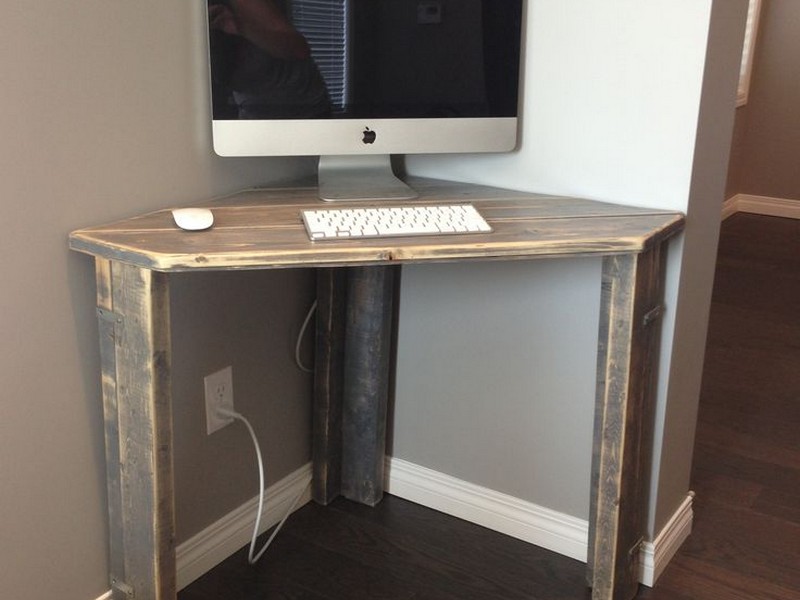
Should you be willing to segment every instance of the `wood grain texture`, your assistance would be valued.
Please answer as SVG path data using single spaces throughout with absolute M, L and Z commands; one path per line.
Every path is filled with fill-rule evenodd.
M 649 277 L 658 271 L 653 262 L 664 240 L 682 229 L 682 214 L 431 180 L 413 180 L 422 204 L 472 202 L 495 230 L 490 234 L 397 238 L 311 243 L 306 237 L 299 210 L 320 206 L 314 187 L 243 192 L 212 202 L 216 226 L 205 233 L 178 230 L 168 210 L 71 233 L 70 247 L 97 257 L 99 317 L 115 324 L 101 326 L 107 417 L 116 422 L 107 426 L 108 445 L 118 444 L 119 456 L 110 451 L 109 494 L 112 523 L 121 521 L 121 533 L 112 530 L 112 547 L 122 546 L 123 566 L 116 551 L 111 563 L 125 572 L 121 586 L 129 586 L 140 597 L 164 600 L 174 596 L 174 512 L 172 498 L 168 290 L 166 272 L 293 267 L 351 267 L 350 272 L 372 278 L 394 264 L 464 260 L 502 260 L 595 255 L 604 257 L 604 309 L 609 313 L 600 363 L 603 370 L 602 394 L 598 392 L 599 424 L 596 430 L 598 491 L 593 501 L 594 599 L 619 600 L 630 597 L 633 556 L 641 533 L 642 411 L 649 386 L 649 343 L 635 325 L 653 305 Z M 356 365 L 342 411 L 342 483 L 349 496 L 371 504 L 381 498 L 386 392 L 372 393 L 388 380 L 390 292 L 388 275 L 378 284 L 363 285 L 351 277 L 346 352 L 350 366 Z M 315 474 L 315 495 L 328 501 L 336 494 L 337 449 L 335 340 L 326 359 L 328 371 L 320 374 L 321 394 L 330 397 L 321 404 L 315 431 L 331 460 Z M 338 293 L 331 288 L 329 301 L 338 303 Z M 331 326 L 336 308 L 326 307 Z
M 121 318 L 113 313 L 111 262 L 99 257 L 96 261 L 96 283 L 102 395 L 103 403 L 106 467 L 107 504 L 109 531 L 109 582 L 117 600 L 121 596 L 116 590 L 118 582 L 125 582 L 124 518 L 122 511 L 122 494 L 120 450 L 119 414 L 117 392 L 116 347 L 118 337 L 121 333 Z
M 712 298 L 690 488 L 696 492 L 693 531 L 654 588 L 639 594 L 648 600 L 670 600 L 677 590 L 694 600 L 800 600 L 800 397 L 800 319 L 797 312 L 800 295 L 800 221 L 740 213 L 723 221 Z
M 620 560 L 616 543 L 619 526 L 620 481 L 622 470 L 622 449 L 617 442 L 622 440 L 625 425 L 624 412 L 630 371 L 629 366 L 635 283 L 635 256 L 604 258 L 601 285 L 601 303 L 597 363 L 597 386 L 594 421 L 592 472 L 590 490 L 590 519 L 587 570 L 587 584 L 593 588 L 593 597 L 605 594 L 609 598 L 615 584 L 615 566 Z
M 70 235 L 70 245 L 75 250 L 160 271 L 174 271 L 303 266 L 333 266 L 478 259 L 510 259 L 546 256 L 609 254 L 641 251 L 679 230 L 684 219 L 679 213 L 615 205 L 573 198 L 561 198 L 478 186 L 414 179 L 415 188 L 421 193 L 418 203 L 472 202 L 495 230 L 487 234 L 313 242 L 308 241 L 300 215 L 300 209 L 321 207 L 314 188 L 250 191 L 220 199 L 210 204 L 215 214 L 215 225 L 211 230 L 198 232 L 181 231 L 175 226 L 168 209 L 107 225 L 79 230 Z
M 661 293 L 662 263 L 661 254 L 657 248 L 639 255 L 614 256 L 604 259 L 602 282 L 602 301 L 598 356 L 598 374 L 591 493 L 588 577 L 595 599 L 627 600 L 635 595 L 638 585 L 638 569 L 639 545 L 645 535 L 647 470 L 649 463 L 649 441 L 651 437 L 654 394 L 654 375 L 660 319 L 653 319 L 659 312 Z
M 175 597 L 175 560 L 169 338 L 169 303 L 166 276 L 120 263 L 111 263 L 113 313 L 117 320 L 114 329 L 114 358 L 118 446 L 118 457 L 112 449 L 108 469 L 116 471 L 113 460 L 117 459 L 118 474 L 112 473 L 111 479 L 119 482 L 119 515 L 113 519 L 121 522 L 121 548 L 112 548 L 112 565 L 123 564 L 123 573 L 117 575 L 117 589 L 130 588 L 137 598 L 169 600 Z M 104 370 L 104 388 L 110 393 L 110 372 Z M 104 367 L 110 370 L 112 358 L 103 358 Z M 106 343 L 100 347 L 105 354 L 111 350 Z M 114 436 L 113 423 L 106 423 Z M 117 597 L 124 598 L 125 594 L 116 591 Z
M 317 303 L 313 417 L 312 430 L 312 456 L 313 460 L 312 497 L 319 504 L 327 505 L 339 495 L 341 490 L 342 426 L 342 406 L 344 355 L 344 331 L 346 304 L 347 273 L 345 269 L 317 269 Z
M 351 500 L 373 506 L 382 499 L 384 490 L 384 472 L 392 323 L 392 308 L 395 270 L 389 267 L 353 267 L 348 270 L 347 310 L 345 336 L 344 387 L 342 419 L 342 495 Z
M 262 562 L 251 568 L 246 565 L 246 552 L 237 553 L 211 572 L 180 592 L 179 600 L 248 600 L 282 598 L 306 598 L 295 591 L 299 585 L 313 598 L 331 600 L 588 600 L 588 592 L 582 581 L 582 565 L 578 562 L 475 525 L 388 495 L 377 507 L 372 508 L 339 499 L 327 507 L 310 504 L 296 512 L 278 536 Z

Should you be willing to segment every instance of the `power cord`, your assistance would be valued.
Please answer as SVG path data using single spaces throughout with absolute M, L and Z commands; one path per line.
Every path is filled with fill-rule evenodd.
M 317 307 L 317 300 L 315 300 L 311 306 L 307 314 L 299 332 L 295 348 L 295 360 L 298 367 L 301 371 L 308 373 L 313 372 L 313 369 L 305 366 L 302 362 L 300 355 L 301 344 L 306 330 L 313 315 Z
M 263 509 L 265 501 L 265 484 L 264 465 L 259 443 L 253 427 L 247 419 L 240 413 L 219 407 L 216 412 L 220 415 L 240 421 L 245 425 L 252 439 L 258 464 L 259 478 L 259 498 L 256 518 L 248 554 L 248 561 L 251 565 L 256 563 L 261 558 L 296 507 L 300 499 L 304 494 L 310 482 L 306 484 L 294 500 L 282 519 L 258 553 L 255 552 L 256 543 L 261 524 Z M 314 369 L 304 366 L 300 356 L 301 345 L 306 330 L 317 307 L 316 299 L 312 304 L 303 322 L 297 338 L 295 349 L 295 360 L 299 369 L 310 374 Z
M 241 421 L 247 429 L 254 444 L 259 473 L 259 497 L 257 514 L 248 554 L 248 561 L 252 566 L 261 558 L 296 507 L 300 499 L 304 494 L 310 482 L 306 484 L 294 500 L 282 519 L 263 546 L 256 555 L 255 550 L 265 499 L 265 486 L 264 465 L 258 439 L 250 422 L 240 413 L 223 408 L 217 408 L 218 414 Z

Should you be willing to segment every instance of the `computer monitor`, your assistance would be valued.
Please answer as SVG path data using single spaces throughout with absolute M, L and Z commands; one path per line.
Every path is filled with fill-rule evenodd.
M 214 151 L 221 156 L 320 156 L 320 196 L 327 200 L 409 198 L 417 195 L 393 176 L 389 157 L 396 154 L 511 151 L 516 145 L 517 130 L 522 0 L 208 0 L 208 10 Z

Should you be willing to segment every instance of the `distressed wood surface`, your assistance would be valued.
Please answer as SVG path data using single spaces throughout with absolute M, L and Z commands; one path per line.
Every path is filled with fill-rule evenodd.
M 598 376 L 595 415 L 587 576 L 594 600 L 631 600 L 638 590 L 638 563 L 640 544 L 646 533 L 646 504 L 653 420 L 654 384 L 660 324 L 663 266 L 662 249 L 656 248 L 639 255 L 612 256 L 605 259 L 603 265 L 598 356 Z
M 101 260 L 96 261 L 103 397 L 104 401 L 110 526 L 110 576 L 114 599 L 145 598 L 155 600 L 173 600 L 176 594 L 172 460 L 172 443 L 169 346 L 169 305 L 166 275 L 119 263 Z
M 410 180 L 420 194 L 419 203 L 472 202 L 495 230 L 486 234 L 311 242 L 307 238 L 300 215 L 300 209 L 330 206 L 316 199 L 316 188 L 269 190 L 244 192 L 208 203 L 215 215 L 215 226 L 210 230 L 198 232 L 182 231 L 174 225 L 170 211 L 164 210 L 107 225 L 79 230 L 70 235 L 70 246 L 76 250 L 161 271 L 173 271 L 302 266 L 333 266 L 478 259 L 509 259 L 567 255 L 571 256 L 639 252 L 678 230 L 684 218 L 678 213 L 621 206 L 573 198 L 554 197 L 479 186 L 423 180 Z
M 344 386 L 342 420 L 342 495 L 350 500 L 373 506 L 382 499 L 384 490 L 385 441 L 388 398 L 392 323 L 392 308 L 395 270 L 389 267 L 353 267 L 348 270 L 347 310 L 345 337 Z
M 313 460 L 312 497 L 319 504 L 326 505 L 339 496 L 341 487 L 342 429 L 342 402 L 344 347 L 344 330 L 346 303 L 347 269 L 319 269 L 317 275 L 317 302 L 313 421 L 312 426 L 312 456 Z
M 242 192 L 211 202 L 217 224 L 208 232 L 183 232 L 176 227 L 168 210 L 71 233 L 70 247 L 96 257 L 107 449 L 112 581 L 115 600 L 132 597 L 171 600 L 175 594 L 174 513 L 172 489 L 168 290 L 166 272 L 225 269 L 346 266 L 369 277 L 392 270 L 359 267 L 430 261 L 512 259 L 597 255 L 604 257 L 590 528 L 589 572 L 594 600 L 627 600 L 635 593 L 637 544 L 644 531 L 647 462 L 658 326 L 642 324 L 661 295 L 662 242 L 683 227 L 682 214 L 431 180 L 411 180 L 423 203 L 472 202 L 495 230 L 489 234 L 310 243 L 306 237 L 299 210 L 320 205 L 314 188 L 291 188 Z M 369 389 L 350 384 L 349 400 L 338 400 L 345 378 L 337 364 L 343 334 L 350 336 L 349 365 L 363 364 L 349 380 L 382 385 L 387 352 L 372 347 L 390 342 L 383 329 L 391 322 L 382 285 L 350 282 L 352 297 L 347 318 L 355 321 L 349 334 L 334 328 L 342 320 L 343 284 L 330 280 L 322 283 L 321 316 L 323 336 L 316 341 L 323 358 L 315 379 L 315 498 L 330 501 L 343 488 L 373 483 L 370 494 L 350 494 L 361 502 L 374 503 L 379 499 L 382 476 L 386 393 L 372 395 L 368 412 L 358 410 Z M 343 431 L 371 414 L 375 417 L 360 433 Z
M 99 258 L 95 260 L 102 397 L 103 401 L 106 466 L 106 476 L 109 534 L 109 583 L 114 593 L 114 600 L 119 600 L 118 582 L 125 582 L 125 553 L 123 527 L 120 449 L 119 418 L 116 375 L 116 348 L 117 336 L 121 334 L 120 321 L 113 311 L 111 264 L 108 260 Z

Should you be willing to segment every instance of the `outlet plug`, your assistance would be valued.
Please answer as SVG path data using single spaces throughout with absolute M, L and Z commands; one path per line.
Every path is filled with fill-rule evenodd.
M 218 409 L 223 408 L 230 411 L 234 411 L 232 377 L 232 367 L 230 366 L 204 377 L 207 431 L 208 435 L 234 422 L 233 418 L 219 414 Z

